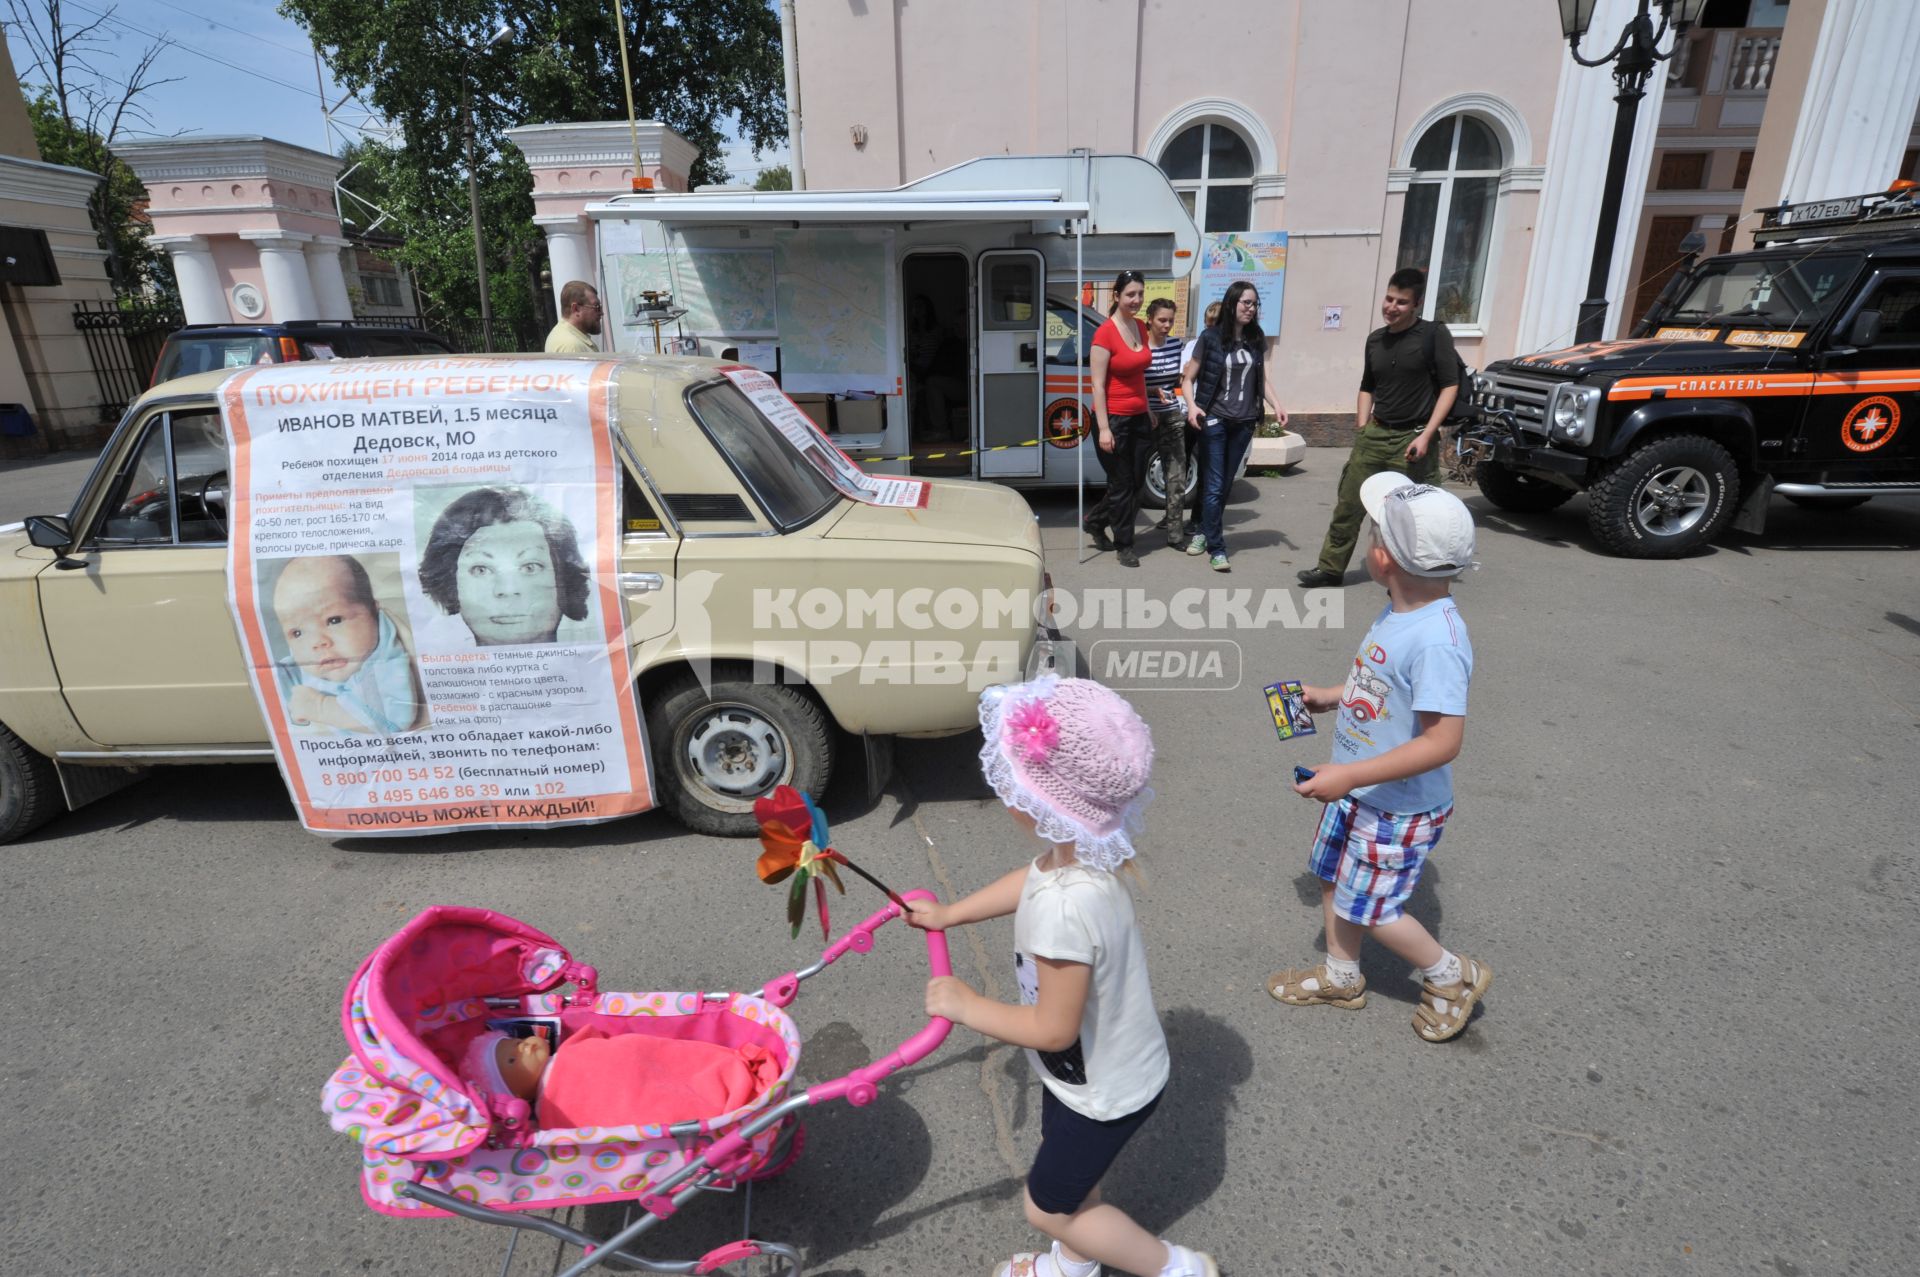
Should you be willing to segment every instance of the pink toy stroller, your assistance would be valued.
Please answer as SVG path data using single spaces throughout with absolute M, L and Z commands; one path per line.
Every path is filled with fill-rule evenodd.
M 599 992 L 595 968 L 576 962 L 557 941 L 524 923 L 490 910 L 442 906 L 426 909 L 366 958 L 346 989 L 341 1017 L 352 1050 L 322 1091 L 330 1124 L 362 1144 L 362 1195 L 372 1209 L 400 1218 L 455 1216 L 553 1236 L 587 1252 L 562 1277 L 616 1258 L 645 1270 L 705 1274 L 746 1259 L 784 1263 L 783 1277 L 799 1277 L 802 1257 L 793 1246 L 745 1238 L 688 1261 L 650 1261 L 624 1248 L 705 1189 L 725 1190 L 782 1172 L 800 1155 L 804 1132 L 792 1116 L 804 1108 L 843 1098 L 857 1107 L 872 1102 L 881 1079 L 928 1056 L 944 1040 L 951 1023 L 937 1018 L 883 1059 L 795 1096 L 787 1094 L 800 1056 L 801 1035 L 785 1011 L 802 983 L 850 951 L 868 953 L 877 928 L 902 911 L 891 903 L 831 944 L 811 967 L 783 975 L 755 993 Z M 777 1079 L 732 1111 L 666 1125 L 541 1128 L 523 1100 L 463 1083 L 458 1065 L 470 1044 L 503 1016 L 557 1019 L 564 1050 L 568 1035 L 592 1028 L 600 1036 L 634 1034 L 752 1051 L 778 1068 Z M 534 1211 L 617 1202 L 638 1203 L 639 1218 L 602 1241 Z M 950 974 L 944 934 L 927 932 L 928 958 L 934 975 Z M 571 982 L 571 996 L 553 991 Z

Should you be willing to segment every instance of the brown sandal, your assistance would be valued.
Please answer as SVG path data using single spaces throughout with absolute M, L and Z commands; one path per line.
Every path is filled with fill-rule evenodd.
M 1346 1009 L 1361 1009 L 1366 1005 L 1365 982 L 1364 976 L 1356 985 L 1349 986 L 1334 984 L 1324 964 L 1314 968 L 1289 970 L 1273 973 L 1266 982 L 1267 991 L 1276 1001 L 1295 1006 L 1326 1005 Z M 1316 982 L 1315 988 L 1306 987 L 1308 979 Z
M 1414 1013 L 1412 1024 L 1419 1036 L 1429 1042 L 1444 1042 L 1456 1036 L 1466 1028 L 1474 1007 L 1490 986 L 1494 973 L 1489 965 L 1461 956 L 1462 982 L 1454 985 L 1437 985 L 1431 981 L 1423 981 L 1421 998 Z

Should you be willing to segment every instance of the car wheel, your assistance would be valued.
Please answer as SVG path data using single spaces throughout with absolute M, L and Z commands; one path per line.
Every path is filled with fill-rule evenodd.
M 1491 460 L 1482 460 L 1476 468 L 1475 480 L 1480 491 L 1491 503 L 1502 510 L 1518 513 L 1543 513 L 1557 508 L 1575 496 L 1574 490 L 1509 468 Z
M 28 746 L 5 727 L 0 727 L 0 844 L 12 841 L 41 826 L 61 812 L 64 806 L 58 775 L 52 762 Z
M 1720 444 L 1698 435 L 1676 435 L 1657 439 L 1637 448 L 1610 468 L 1590 490 L 1589 524 L 1595 536 L 1610 552 L 1632 558 L 1668 558 L 1681 556 L 1707 543 L 1722 530 L 1735 511 L 1740 476 L 1731 455 Z
M 1848 494 L 1834 495 L 1790 495 L 1786 498 L 1797 506 L 1811 510 L 1833 512 L 1855 508 L 1866 503 L 1872 499 L 1870 495 Z
M 1142 508 L 1165 509 L 1167 505 L 1165 468 L 1163 458 L 1156 448 L 1149 461 L 1139 496 L 1139 503 Z M 1196 458 L 1190 457 L 1185 476 L 1182 504 L 1184 509 L 1191 510 L 1197 507 L 1200 479 Z
M 817 797 L 824 791 L 832 769 L 833 743 L 829 719 L 820 705 L 799 688 L 760 684 L 737 678 L 715 677 L 708 691 L 691 672 L 668 681 L 654 695 L 646 715 L 655 761 L 656 787 L 663 805 L 692 831 L 739 838 L 759 832 L 752 810 L 754 800 L 785 784 Z

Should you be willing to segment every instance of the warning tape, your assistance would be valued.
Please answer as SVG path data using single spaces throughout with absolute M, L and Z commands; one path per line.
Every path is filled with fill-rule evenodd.
M 970 456 L 1039 446 L 1042 442 L 1056 445 L 1085 437 L 1075 432 L 1054 436 L 1044 436 L 1040 439 L 1032 440 L 1010 445 L 999 445 L 976 449 L 947 451 L 925 454 L 910 454 L 895 456 L 885 456 L 861 454 L 848 454 L 854 461 L 897 462 L 926 461 Z

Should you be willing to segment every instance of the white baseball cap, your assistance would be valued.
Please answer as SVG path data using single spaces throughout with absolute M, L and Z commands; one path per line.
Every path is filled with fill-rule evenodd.
M 1412 575 L 1431 578 L 1455 577 L 1474 565 L 1475 533 L 1471 513 L 1458 497 L 1436 486 L 1418 483 L 1399 472 L 1383 472 L 1370 477 L 1361 485 L 1361 500 L 1366 512 L 1380 530 L 1384 544 L 1397 564 Z

